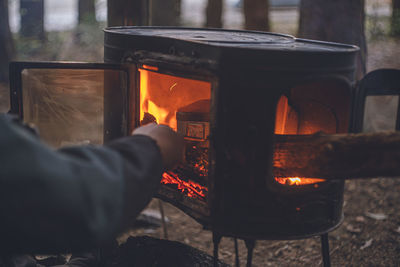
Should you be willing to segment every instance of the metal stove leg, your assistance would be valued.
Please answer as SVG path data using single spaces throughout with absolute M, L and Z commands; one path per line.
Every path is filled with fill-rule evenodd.
M 215 232 L 213 232 L 213 237 L 214 253 L 214 267 L 217 267 L 218 265 L 218 250 L 219 244 L 221 240 L 222 236 L 218 234 Z
M 324 234 L 323 234 L 319 237 L 321 237 L 321 246 L 322 250 L 323 264 L 324 267 L 329 267 L 331 266 L 330 261 L 329 241 L 328 237 L 328 233 Z
M 239 253 L 238 246 L 237 238 L 234 238 L 235 252 L 235 265 L 236 267 L 240 267 Z
M 252 260 L 253 252 L 255 245 L 255 240 L 245 240 L 245 243 L 248 251 L 247 258 L 247 265 L 245 266 L 250 267 L 252 266 Z
M 158 202 L 159 200 L 159 208 L 161 215 L 162 225 L 163 227 L 164 239 L 167 239 L 168 241 L 168 232 L 165 216 L 163 205 L 162 201 L 159 198 Z

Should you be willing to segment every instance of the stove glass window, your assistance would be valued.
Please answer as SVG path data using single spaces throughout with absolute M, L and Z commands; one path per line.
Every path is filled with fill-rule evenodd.
M 104 113 L 104 84 L 105 77 L 117 77 L 121 84 L 113 84 L 115 90 L 120 86 L 126 88 L 126 83 L 123 82 L 126 78 L 125 72 L 117 70 L 89 69 L 36 68 L 32 69 L 27 68 L 21 72 L 22 78 L 22 87 L 23 117 L 25 122 L 32 124 L 38 128 L 41 138 L 47 143 L 54 147 L 58 147 L 75 144 L 103 144 Z

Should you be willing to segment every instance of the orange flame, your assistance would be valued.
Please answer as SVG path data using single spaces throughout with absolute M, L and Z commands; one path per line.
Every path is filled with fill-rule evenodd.
M 141 122 L 145 118 L 145 114 L 148 113 L 156 118 L 157 123 L 170 126 L 172 129 L 177 130 L 176 112 L 180 108 L 203 99 L 210 99 L 211 93 L 211 83 L 197 80 L 189 79 L 155 72 L 159 69 L 154 66 L 146 65 L 139 69 L 140 79 L 140 118 Z
M 140 81 L 140 121 L 145 121 L 146 116 L 152 121 L 156 120 L 157 123 L 167 125 L 173 129 L 177 130 L 176 112 L 182 107 L 186 106 L 199 100 L 210 99 L 211 95 L 211 83 L 209 82 L 185 78 L 159 73 L 159 68 L 155 66 L 144 65 L 139 69 Z M 162 177 L 161 184 L 168 184 L 177 185 L 178 190 L 180 190 L 189 197 L 193 197 L 204 198 L 207 192 L 207 188 L 190 180 L 185 181 L 178 177 L 177 173 L 169 172 L 165 172 Z M 204 167 L 198 164 L 194 167 L 204 172 Z
M 176 174 L 170 171 L 163 173 L 163 174 L 161 182 L 163 184 L 173 184 L 177 185 L 178 189 L 179 190 L 180 190 L 184 193 L 189 197 L 193 198 L 198 197 L 203 197 L 204 199 L 206 192 L 209 190 L 205 187 L 199 184 L 189 180 L 190 181 L 184 181 L 179 178 Z

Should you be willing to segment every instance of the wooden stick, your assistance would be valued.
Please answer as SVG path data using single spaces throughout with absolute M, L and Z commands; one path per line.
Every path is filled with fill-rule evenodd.
M 274 177 L 302 177 L 313 178 L 336 179 L 368 178 L 377 177 L 393 177 L 400 176 L 400 132 L 383 132 L 379 133 L 345 134 L 328 135 L 320 133 L 312 135 L 275 135 L 275 142 L 274 167 Z

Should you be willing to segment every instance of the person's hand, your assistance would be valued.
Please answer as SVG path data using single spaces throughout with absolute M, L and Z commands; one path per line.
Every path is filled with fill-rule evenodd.
M 174 131 L 169 127 L 165 125 L 159 125 L 155 123 L 151 123 L 144 126 L 138 128 L 133 131 L 132 135 L 145 135 L 155 140 L 158 145 L 160 149 L 163 161 L 164 168 L 167 170 L 171 169 L 181 162 L 182 162 L 184 153 L 184 144 L 183 137 Z

